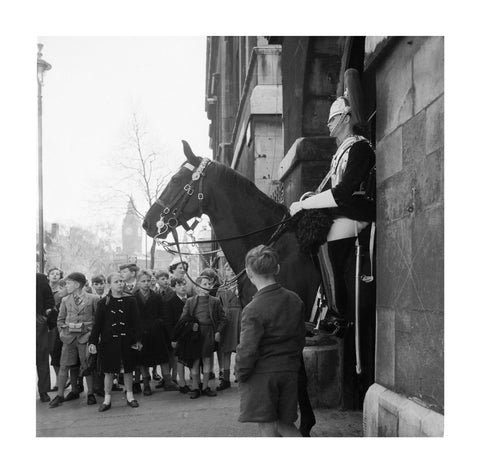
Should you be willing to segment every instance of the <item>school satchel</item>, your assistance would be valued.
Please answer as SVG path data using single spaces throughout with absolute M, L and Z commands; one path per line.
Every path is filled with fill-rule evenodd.
M 82 333 L 83 325 L 82 321 L 78 323 L 68 323 L 69 332 L 72 333 Z

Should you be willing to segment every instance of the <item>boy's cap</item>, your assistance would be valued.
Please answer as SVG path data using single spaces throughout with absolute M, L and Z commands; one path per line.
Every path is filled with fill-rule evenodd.
M 200 274 L 200 276 L 206 277 L 210 279 L 211 281 L 215 281 L 218 280 L 218 273 L 212 268 L 205 268 Z
M 85 286 L 87 281 L 85 275 L 79 272 L 72 272 L 74 273 L 70 273 L 66 278 L 66 280 L 71 280 L 77 282 L 81 284 L 81 286 Z
M 106 282 L 106 278 L 102 275 L 96 275 L 91 278 L 91 282 L 92 284 L 97 283 L 104 283 Z
M 139 269 L 139 268 L 136 264 L 132 263 L 127 263 L 129 264 L 123 264 L 119 266 L 119 270 L 128 269 L 131 271 L 137 272 Z
M 200 283 L 204 279 L 209 281 L 211 284 L 213 281 L 213 279 L 207 275 L 201 275 L 197 277 L 195 281 L 196 283 Z

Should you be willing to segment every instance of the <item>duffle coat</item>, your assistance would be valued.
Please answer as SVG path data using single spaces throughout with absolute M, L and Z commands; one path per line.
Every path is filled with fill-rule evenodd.
M 137 359 L 137 351 L 132 349 L 131 346 L 142 340 L 142 330 L 140 316 L 135 298 L 127 293 L 118 298 L 110 294 L 98 301 L 95 320 L 88 343 L 96 345 L 99 355 L 99 362 L 101 369 L 104 373 L 118 373 L 123 369 L 126 373 L 134 371 Z

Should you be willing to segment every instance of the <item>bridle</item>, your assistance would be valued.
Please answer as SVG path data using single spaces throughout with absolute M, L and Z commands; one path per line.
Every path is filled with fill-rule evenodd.
M 203 158 L 200 164 L 196 169 L 189 163 L 182 165 L 193 171 L 190 182 L 180 189 L 170 204 L 165 203 L 159 197 L 154 204 L 163 208 L 160 214 L 160 218 L 156 225 L 158 233 L 153 239 L 158 239 L 164 234 L 166 235 L 180 224 L 188 231 L 192 230 L 185 219 L 182 214 L 183 210 L 190 198 L 195 193 L 194 188 L 198 180 L 198 189 L 197 198 L 199 202 L 200 210 L 201 215 L 203 212 L 203 202 L 204 198 L 203 187 L 203 181 L 207 168 L 211 162 L 209 159 Z

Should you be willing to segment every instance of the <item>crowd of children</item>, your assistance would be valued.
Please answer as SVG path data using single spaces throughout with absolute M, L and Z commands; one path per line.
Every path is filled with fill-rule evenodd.
M 118 271 L 107 276 L 95 275 L 88 281 L 83 273 L 73 272 L 65 276 L 60 268 L 52 268 L 47 272 L 48 283 L 53 294 L 54 306 L 47 319 L 49 324 L 48 340 L 50 359 L 56 375 L 56 384 L 49 390 L 57 392 L 53 399 L 39 388 L 41 401 L 48 402 L 51 408 L 59 407 L 65 402 L 78 399 L 86 384 L 86 400 L 88 405 L 97 404 L 97 397 L 103 398 L 98 411 L 103 412 L 111 408 L 112 391 L 125 391 L 127 405 L 134 408 L 140 405 L 135 395 L 141 393 L 147 397 L 153 394 L 151 380 L 157 381 L 155 388 L 189 394 L 193 400 L 203 395 L 211 397 L 231 386 L 229 362 L 233 344 L 238 345 L 240 330 L 240 307 L 227 303 L 238 299 L 235 286 L 222 289 L 221 298 L 214 297 L 220 280 L 214 269 L 206 269 L 194 284 L 187 282 L 188 263 L 174 260 L 167 271 L 152 271 L 140 269 L 134 264 L 121 265 Z M 214 388 L 213 357 L 216 351 L 221 369 L 226 355 L 221 344 L 223 335 L 230 341 L 226 374 L 220 369 L 218 386 Z M 185 372 L 186 366 L 189 370 L 189 378 Z M 64 393 L 70 385 L 70 392 Z
M 140 407 L 135 395 L 141 393 L 146 396 L 152 395 L 151 380 L 160 380 L 156 387 L 190 394 L 191 399 L 216 396 L 217 392 L 231 387 L 231 352 L 236 352 L 235 374 L 239 382 L 240 404 L 239 422 L 257 422 L 263 436 L 301 436 L 294 424 L 297 417 L 298 395 L 297 380 L 305 338 L 304 305 L 300 298 L 277 283 L 275 277 L 279 270 L 279 255 L 270 247 L 261 245 L 247 252 L 245 262 L 246 274 L 258 291 L 242 312 L 236 286 L 222 286 L 217 273 L 208 267 L 189 288 L 184 277 L 189 265 L 179 260 L 169 267 L 169 272 L 141 270 L 134 264 L 124 265 L 106 278 L 101 275 L 91 277 L 91 288 L 84 274 L 75 271 L 64 277 L 61 269 L 53 268 L 48 271 L 49 288 L 41 285 L 45 275 L 37 274 L 37 368 L 40 399 L 54 408 L 79 397 L 87 384 L 87 405 L 97 404 L 96 395 L 102 397 L 98 412 L 105 412 L 112 407 L 112 390 L 124 390 L 127 405 L 133 408 Z M 56 395 L 52 401 L 43 388 L 46 384 L 44 364 L 39 362 L 38 338 L 43 323 L 48 324 L 51 362 L 57 375 Z M 218 359 L 220 383 L 215 388 L 212 382 L 215 351 Z M 228 264 L 224 267 L 227 280 L 235 277 Z M 189 368 L 191 384 L 187 382 L 185 368 Z M 69 382 L 71 391 L 64 395 Z M 156 370 L 158 365 L 161 370 L 161 379 Z

